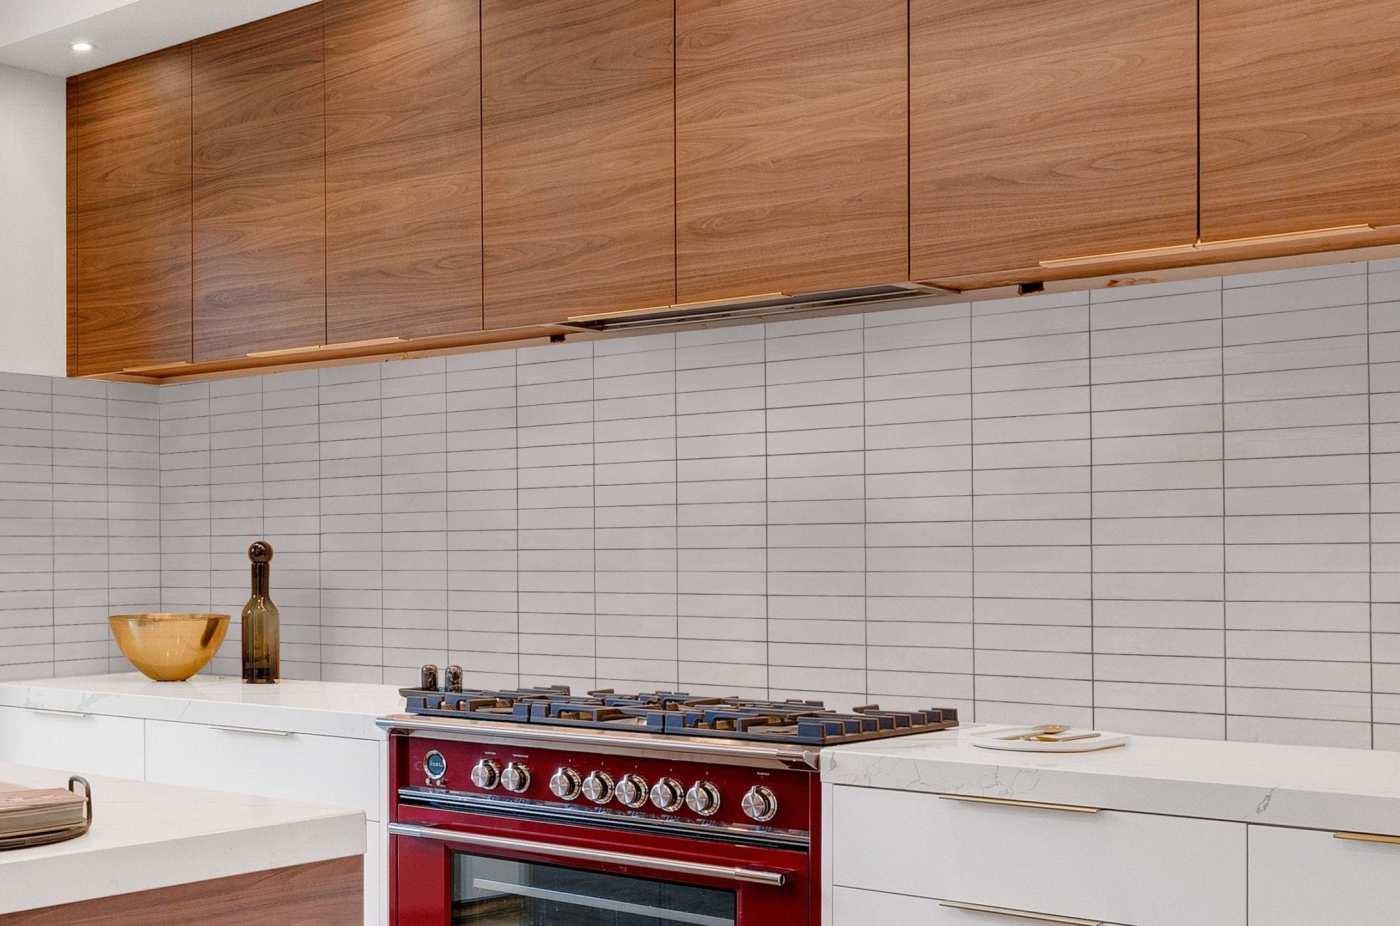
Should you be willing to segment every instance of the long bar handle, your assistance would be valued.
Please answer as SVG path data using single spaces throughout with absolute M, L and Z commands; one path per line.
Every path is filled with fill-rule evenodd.
M 86 712 L 34 707 L 29 707 L 25 709 L 32 713 L 40 715 L 64 717 L 82 719 L 90 718 L 92 715 Z
M 1004 806 L 1084 814 L 1096 814 L 1100 812 L 1100 808 L 1085 806 L 991 797 L 947 794 L 939 794 L 940 799 L 959 802 Z
M 536 853 L 557 858 L 630 866 L 664 872 L 776 887 L 784 886 L 787 878 L 786 873 L 728 866 L 724 866 L 539 842 L 514 838 L 461 832 L 411 824 L 391 823 L 386 828 L 391 835 L 438 840 L 491 849 Z
M 1031 922 L 1050 924 L 1058 926 L 1104 926 L 1102 921 L 1045 914 L 978 904 L 949 901 L 940 901 L 939 906 L 964 912 L 994 915 Z
M 1333 835 L 1335 839 L 1349 841 L 1400 846 L 1400 836 L 1394 836 L 1349 832 L 1335 832 Z
M 287 737 L 292 735 L 290 731 L 253 728 L 247 728 L 227 726 L 213 725 L 211 729 L 227 733 L 279 737 Z

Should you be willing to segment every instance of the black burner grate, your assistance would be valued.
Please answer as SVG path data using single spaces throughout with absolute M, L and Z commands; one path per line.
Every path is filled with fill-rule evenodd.
M 406 699 L 408 714 L 649 732 L 666 735 L 701 736 L 819 745 L 948 729 L 958 725 L 957 710 L 948 707 L 909 711 L 882 710 L 876 705 L 857 707 L 848 713 L 827 710 L 821 701 L 799 700 L 778 701 L 732 697 L 697 696 L 684 692 L 660 691 L 629 694 L 606 689 L 575 695 L 565 685 L 510 690 L 470 690 L 455 692 L 407 688 L 400 691 Z

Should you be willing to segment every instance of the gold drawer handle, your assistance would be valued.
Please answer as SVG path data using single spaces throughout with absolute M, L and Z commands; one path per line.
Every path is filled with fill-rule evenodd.
M 958 802 L 1005 806 L 1083 814 L 1097 814 L 1102 809 L 1094 807 L 991 797 L 956 795 L 950 794 L 940 794 L 940 799 Z
M 1334 838 L 1340 840 L 1400 846 L 1400 836 L 1393 836 L 1348 832 L 1337 832 L 1333 834 Z
M 986 905 L 948 901 L 938 901 L 941 907 L 967 912 L 994 915 L 1031 922 L 1054 924 L 1058 926 L 1103 926 L 1103 921 L 1035 913 Z

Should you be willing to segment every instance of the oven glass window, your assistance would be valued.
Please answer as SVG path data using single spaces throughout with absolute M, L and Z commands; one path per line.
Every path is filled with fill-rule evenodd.
M 545 865 L 460 854 L 453 856 L 453 926 L 603 926 L 733 926 L 736 922 L 735 892 Z

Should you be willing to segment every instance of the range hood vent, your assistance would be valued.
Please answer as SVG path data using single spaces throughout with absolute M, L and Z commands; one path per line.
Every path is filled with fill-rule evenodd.
M 911 299 L 915 297 L 953 295 L 955 291 L 917 283 L 900 283 L 799 294 L 769 293 L 746 298 L 661 306 L 623 312 L 571 317 L 562 327 L 586 331 L 613 332 L 636 331 L 702 323 L 754 321 L 814 311 L 865 306 Z

